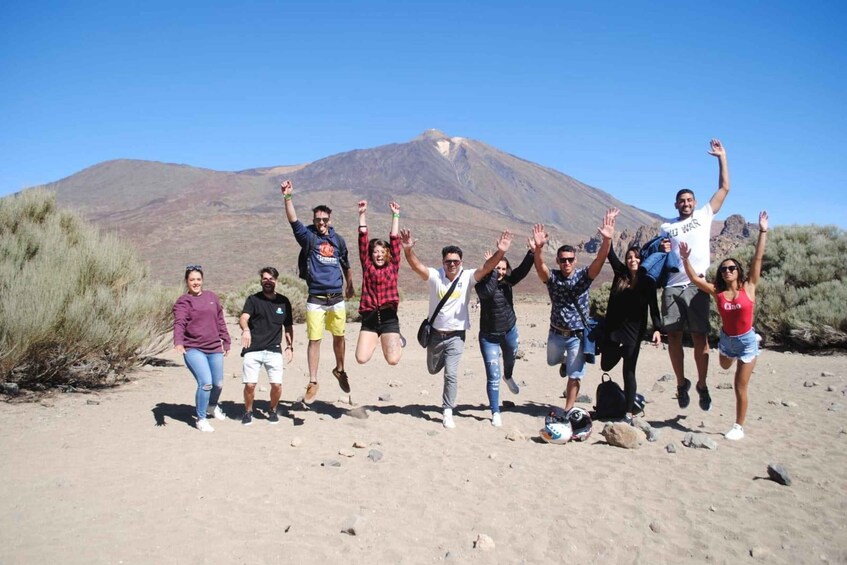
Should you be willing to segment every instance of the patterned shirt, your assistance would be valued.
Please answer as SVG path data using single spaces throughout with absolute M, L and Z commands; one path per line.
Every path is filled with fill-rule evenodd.
M 363 281 L 359 312 L 361 313 L 374 311 L 381 308 L 388 307 L 398 308 L 399 303 L 398 280 L 401 249 L 399 235 L 391 234 L 389 238 L 391 247 L 389 261 L 382 267 L 378 267 L 374 264 L 368 251 L 369 241 L 367 227 L 359 230 L 358 242 L 360 259 L 363 272 Z
M 570 277 L 566 277 L 560 270 L 551 270 L 550 277 L 546 283 L 552 304 L 550 322 L 554 326 L 560 329 L 577 330 L 584 329 L 583 320 L 575 306 L 574 301 L 578 304 L 584 318 L 589 320 L 589 288 L 593 280 L 588 277 L 588 269 L 584 267 L 576 270 Z

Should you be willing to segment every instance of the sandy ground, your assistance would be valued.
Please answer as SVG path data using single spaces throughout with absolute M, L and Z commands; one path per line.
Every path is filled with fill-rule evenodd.
M 332 378 L 330 340 L 324 340 L 318 400 L 308 408 L 298 402 L 306 383 L 304 327 L 297 327 L 295 361 L 286 368 L 281 424 L 273 426 L 266 421 L 267 383 L 263 374 L 254 425 L 241 426 L 240 356 L 227 357 L 222 405 L 229 419 L 214 423 L 216 433 L 202 434 L 193 427 L 194 381 L 173 350 L 162 356 L 179 366 L 142 368 L 127 385 L 97 393 L 59 395 L 35 404 L 0 404 L 0 563 L 539 563 L 543 562 L 660 563 L 736 563 L 755 559 L 771 563 L 847 563 L 847 357 L 763 352 L 751 383 L 747 438 L 737 443 L 722 438 L 734 419 L 734 391 L 716 385 L 732 382 L 732 373 L 720 370 L 713 353 L 710 370 L 714 410 L 702 413 L 695 397 L 687 410 L 677 408 L 674 383 L 657 381 L 671 370 L 666 352 L 644 344 L 639 365 L 639 389 L 649 400 L 646 417 L 661 433 L 659 440 L 631 451 L 607 445 L 596 427 L 587 443 L 542 444 L 537 433 L 550 406 L 562 404 L 563 379 L 544 362 L 548 305 L 517 305 L 523 357 L 516 367 L 519 395 L 502 390 L 504 428 L 491 427 L 484 386 L 484 370 L 474 329 L 470 333 L 461 367 L 456 429 L 446 431 L 440 423 L 442 377 L 427 374 L 423 351 L 412 338 L 426 306 L 421 301 L 402 304 L 403 331 L 410 339 L 400 365 L 390 368 L 381 357 L 359 367 L 352 356 L 359 327 L 351 325 L 347 343 L 352 406 Z M 709 434 L 719 445 L 715 451 L 682 447 L 681 440 L 688 430 Z M 782 463 L 794 479 L 791 487 L 766 480 L 768 463 Z M 592 365 L 582 389 L 593 397 L 601 372 Z M 480 533 L 492 538 L 494 549 L 473 547 Z M 366 420 L 349 416 L 352 407 L 365 407 Z M 356 536 L 341 532 L 357 516 Z M 523 441 L 505 439 L 515 429 L 528 436 Z M 372 449 L 384 455 L 377 463 L 368 458 Z M 612 374 L 621 383 L 619 367 Z

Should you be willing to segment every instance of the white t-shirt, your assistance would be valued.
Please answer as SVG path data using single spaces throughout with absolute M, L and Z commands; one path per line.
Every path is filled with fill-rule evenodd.
M 441 331 L 453 331 L 466 330 L 470 328 L 469 310 L 468 306 L 470 297 L 470 291 L 475 281 L 473 277 L 476 269 L 461 270 L 457 276 L 459 280 L 451 296 L 445 303 L 433 323 L 434 328 Z M 429 276 L 427 284 L 430 293 L 428 314 L 429 318 L 453 282 L 447 279 L 442 268 L 438 269 L 428 268 Z
M 711 263 L 710 252 L 710 244 L 711 226 L 714 214 L 709 203 L 694 211 L 691 217 L 682 220 L 678 219 L 663 223 L 660 227 L 660 235 L 670 239 L 672 246 L 672 252 L 679 255 L 679 243 L 684 242 L 689 246 L 690 250 L 689 262 L 697 274 L 705 275 Z M 671 273 L 665 286 L 684 286 L 691 282 L 683 267 L 680 258 L 680 271 L 676 273 Z

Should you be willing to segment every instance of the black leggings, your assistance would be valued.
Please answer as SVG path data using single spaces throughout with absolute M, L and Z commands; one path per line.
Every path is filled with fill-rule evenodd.
M 626 412 L 630 415 L 633 411 L 635 397 L 637 393 L 636 368 L 638 357 L 640 350 L 640 339 L 633 344 L 621 344 L 608 341 L 604 341 L 601 345 L 601 367 L 602 371 L 607 372 L 614 368 L 622 358 L 623 360 L 623 370 L 624 390 L 626 402 Z

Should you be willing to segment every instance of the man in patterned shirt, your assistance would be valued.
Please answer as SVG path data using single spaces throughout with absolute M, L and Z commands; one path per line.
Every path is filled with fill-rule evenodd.
M 569 245 L 560 246 L 555 254 L 559 270 L 551 271 L 544 263 L 541 251 L 549 238 L 542 224 L 536 224 L 533 229 L 534 260 L 537 273 L 540 279 L 547 287 L 552 304 L 547 349 L 547 361 L 549 366 L 560 365 L 559 375 L 567 378 L 565 411 L 571 411 L 580 389 L 580 381 L 584 375 L 584 355 L 582 339 L 585 328 L 584 321 L 589 319 L 589 287 L 601 271 L 611 246 L 611 238 L 614 232 L 614 221 L 620 210 L 613 208 L 608 210 L 598 231 L 602 237 L 602 242 L 594 260 L 588 268 L 578 268 L 575 248 Z

